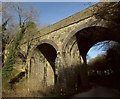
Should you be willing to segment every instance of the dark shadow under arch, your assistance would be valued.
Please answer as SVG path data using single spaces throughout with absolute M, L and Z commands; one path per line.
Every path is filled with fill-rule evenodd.
M 92 46 L 98 42 L 108 40 L 112 40 L 118 42 L 120 42 L 119 30 L 118 32 L 115 32 L 110 29 L 102 27 L 95 26 L 93 27 L 86 28 L 80 31 L 79 31 L 75 34 L 77 43 L 81 54 L 83 57 L 84 58 L 86 58 L 86 55 L 88 51 Z
M 57 56 L 57 52 L 53 46 L 47 43 L 42 43 L 44 44 L 39 44 L 41 45 L 37 46 L 37 50 L 38 48 L 48 61 L 52 67 L 54 72 L 55 72 L 55 60 Z
M 46 39 L 42 40 L 34 46 L 29 54 L 29 58 L 31 59 L 33 54 L 34 54 L 35 49 L 36 49 L 41 52 L 46 59 L 49 63 L 51 66 L 54 73 L 54 83 L 58 82 L 57 81 L 57 76 L 55 70 L 55 60 L 57 56 L 57 52 L 58 48 L 57 45 L 51 40 Z
M 55 60 L 57 56 L 57 52 L 55 48 L 50 44 L 46 43 L 43 43 L 39 45 L 35 48 L 39 49 L 39 51 L 43 54 L 50 64 L 54 72 L 54 81 L 56 84 L 57 80 L 57 76 L 55 72 Z
M 91 26 L 93 27 L 88 27 L 81 30 L 78 30 L 78 27 L 75 33 L 75 31 L 71 32 L 75 35 L 70 34 L 70 35 L 67 39 L 66 41 L 69 41 L 64 43 L 66 44 L 63 45 L 63 57 L 66 58 L 67 54 L 69 54 L 72 52 L 67 53 L 69 52 L 66 51 L 73 48 L 69 48 L 72 47 L 72 43 L 73 45 L 76 41 L 76 43 L 78 47 L 79 52 L 79 56 L 81 56 L 83 60 L 84 70 L 82 75 L 85 74 L 86 76 L 86 77 L 82 77 L 85 78 L 87 77 L 87 73 L 86 62 L 87 62 L 86 59 L 86 55 L 88 51 L 92 46 L 98 42 L 108 40 L 112 40 L 118 42 L 120 42 L 120 38 L 119 31 L 114 31 L 114 29 L 104 27 L 98 26 Z M 84 80 L 86 84 L 87 80 L 85 79 L 81 80 L 83 81 L 82 84 L 84 84 Z M 66 63 L 66 60 L 63 61 Z M 73 43 L 70 42 L 75 42 Z M 64 64 L 67 65 L 69 64 Z M 79 65 L 81 65 L 80 63 Z
M 90 26 L 92 27 L 88 27 L 81 29 L 83 30 L 79 30 L 79 28 L 78 28 L 71 32 L 69 36 L 68 36 L 63 44 L 62 50 L 63 52 L 63 57 L 65 57 L 65 54 L 67 47 L 71 41 L 71 40 L 77 42 L 78 47 L 80 52 L 80 54 L 86 62 L 86 55 L 88 51 L 92 46 L 98 42 L 106 40 L 112 40 L 118 42 L 120 42 L 120 36 L 119 34 L 120 32 L 113 29 L 100 26 Z

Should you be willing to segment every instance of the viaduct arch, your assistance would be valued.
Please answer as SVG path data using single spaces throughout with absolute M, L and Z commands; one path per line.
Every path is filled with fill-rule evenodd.
M 21 46 L 20 46 L 24 53 L 27 53 L 27 42 L 31 42 L 30 50 L 27 59 L 25 68 L 27 68 L 29 72 L 30 70 L 30 59 L 34 56 L 32 56 L 36 51 L 41 52 L 41 53 L 46 61 L 45 64 L 48 62 L 51 67 L 53 71 L 53 75 L 55 76 L 55 79 L 58 75 L 57 79 L 62 78 L 60 73 L 59 75 L 59 72 L 56 77 L 56 66 L 62 70 L 63 76 L 67 80 L 63 80 L 63 84 L 64 82 L 66 87 L 68 81 L 69 84 L 69 77 L 74 78 L 78 76 L 82 78 L 80 79 L 71 79 L 76 82 L 73 83 L 75 84 L 77 81 L 79 84 L 79 80 L 83 86 L 86 81 L 87 77 L 86 72 L 87 72 L 86 68 L 84 65 L 86 64 L 86 56 L 87 52 L 90 48 L 92 46 L 98 42 L 105 40 L 111 40 L 115 41 L 120 42 L 120 31 L 119 26 L 120 28 L 120 24 L 118 21 L 120 18 L 120 8 L 120 4 L 119 2 L 113 3 L 107 3 L 103 2 L 95 5 L 78 13 L 47 27 L 41 30 L 33 37 L 32 37 L 30 41 L 28 41 L 24 38 L 23 37 L 23 42 L 21 42 Z M 101 13 L 99 11 L 101 8 L 104 13 L 105 11 L 105 16 L 104 14 L 102 18 L 99 14 Z M 77 69 L 77 70 L 82 69 L 80 73 L 78 70 L 77 76 L 75 73 L 77 72 L 73 72 Z M 57 65 L 55 62 L 56 56 L 57 58 Z M 40 63 L 44 63 L 39 61 L 35 64 Z M 84 68 L 81 69 L 81 66 L 82 64 Z M 115 16 L 115 21 L 113 16 L 113 15 Z M 71 76 L 75 74 L 75 77 Z M 56 82 L 59 80 L 54 81 Z M 92 10 L 95 9 L 95 11 Z M 73 86 L 75 86 L 74 85 L 70 85 Z
M 31 75 L 35 77 L 37 76 L 38 80 L 39 78 L 40 80 L 39 84 L 40 82 L 42 83 L 46 83 L 46 85 L 53 85 L 55 84 L 57 80 L 57 76 L 55 70 L 55 62 L 57 55 L 57 50 L 58 50 L 57 46 L 54 42 L 54 41 L 46 39 L 44 39 L 32 48 L 28 56 L 29 56 L 29 62 L 30 60 L 29 64 L 30 62 L 28 69 L 29 75 Z M 38 74 L 35 73 L 39 72 L 38 73 Z M 42 74 L 40 73 L 41 71 L 42 73 Z M 52 80 L 49 80 L 50 79 Z

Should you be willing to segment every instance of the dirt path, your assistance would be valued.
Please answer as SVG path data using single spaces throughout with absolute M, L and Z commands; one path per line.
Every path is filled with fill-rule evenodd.
M 95 85 L 93 88 L 86 92 L 80 93 L 74 96 L 75 97 L 120 97 L 120 92 L 117 91 L 117 90 L 103 87 L 101 86 Z

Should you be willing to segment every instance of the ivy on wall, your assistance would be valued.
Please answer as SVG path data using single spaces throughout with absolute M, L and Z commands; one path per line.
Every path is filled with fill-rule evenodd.
M 4 64 L 4 67 L 2 69 L 2 74 L 3 78 L 5 78 L 11 75 L 11 73 L 13 69 L 14 59 L 15 61 L 14 56 L 15 58 L 15 53 L 18 47 L 21 40 L 22 39 L 26 28 L 22 27 L 21 28 L 19 32 L 18 32 L 14 40 L 14 41 L 10 47 L 8 51 L 8 54 Z

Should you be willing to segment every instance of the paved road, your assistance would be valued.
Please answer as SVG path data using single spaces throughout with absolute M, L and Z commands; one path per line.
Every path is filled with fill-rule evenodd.
M 78 94 L 73 97 L 120 97 L 120 92 L 116 91 L 118 90 L 106 88 L 101 86 L 97 86 L 96 84 L 96 86 L 89 90 L 89 91 Z

